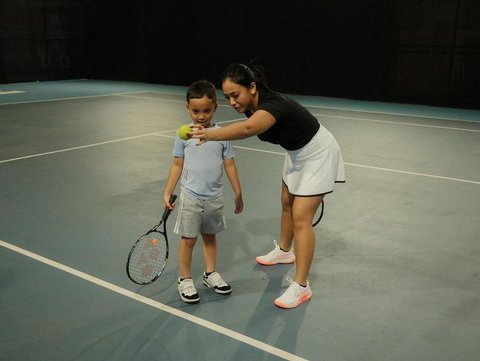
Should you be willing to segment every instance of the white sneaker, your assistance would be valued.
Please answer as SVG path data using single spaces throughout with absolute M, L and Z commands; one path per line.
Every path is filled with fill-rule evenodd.
M 179 277 L 177 284 L 178 282 L 178 291 L 182 300 L 183 301 L 190 304 L 198 303 L 200 300 L 200 298 L 195 287 L 192 279 L 190 278 L 185 279 L 181 280 Z
M 265 255 L 256 257 L 256 260 L 259 264 L 264 265 L 287 264 L 295 262 L 295 256 L 292 248 L 287 252 L 281 250 L 276 240 L 273 241 L 275 247 L 272 251 Z
M 288 277 L 286 278 L 290 285 L 284 293 L 279 298 L 275 299 L 274 303 L 279 307 L 288 309 L 296 307 L 310 299 L 312 294 L 308 280 L 306 287 L 301 286 L 296 282 Z
M 213 288 L 214 291 L 219 294 L 226 295 L 230 294 L 232 291 L 232 289 L 230 285 L 224 281 L 218 272 L 213 272 L 207 276 L 205 272 L 204 271 L 203 277 L 203 281 L 204 285 L 210 288 Z

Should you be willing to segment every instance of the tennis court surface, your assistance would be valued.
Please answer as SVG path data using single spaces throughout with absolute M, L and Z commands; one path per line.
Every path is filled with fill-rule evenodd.
M 200 239 L 194 251 L 193 274 L 202 301 L 194 306 L 181 302 L 176 289 L 178 235 L 173 234 L 174 213 L 167 224 L 171 248 L 169 262 L 162 277 L 150 286 L 137 286 L 126 277 L 125 263 L 132 242 L 157 222 L 163 213 L 162 196 L 172 158 L 171 151 L 177 127 L 189 121 L 184 98 L 186 88 L 139 83 L 81 80 L 2 85 L 0 96 L 0 347 L 2 360 L 42 361 L 65 360 L 353 360 L 419 360 L 477 360 L 480 353 L 480 219 L 480 111 L 296 96 L 337 137 L 346 165 L 347 182 L 325 198 L 325 215 L 316 229 L 316 252 L 309 279 L 314 295 L 310 301 L 294 310 L 277 309 L 272 302 L 287 285 L 285 276 L 294 274 L 292 264 L 265 268 L 256 264 L 255 257 L 270 250 L 279 233 L 281 173 L 284 153 L 281 148 L 252 138 L 234 142 L 245 207 L 243 214 L 234 215 L 234 196 L 225 178 L 227 230 L 219 234 L 217 269 L 232 286 L 234 292 L 226 298 L 200 285 L 203 268 Z M 242 118 L 221 99 L 214 121 L 224 125 Z

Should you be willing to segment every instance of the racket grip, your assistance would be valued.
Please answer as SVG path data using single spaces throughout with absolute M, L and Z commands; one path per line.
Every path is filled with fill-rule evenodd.
M 166 208 L 162 217 L 162 220 L 165 222 L 169 215 L 170 215 L 171 211 L 169 208 Z M 173 204 L 177 198 L 177 196 L 176 194 L 172 194 L 170 197 L 169 202 L 171 204 Z

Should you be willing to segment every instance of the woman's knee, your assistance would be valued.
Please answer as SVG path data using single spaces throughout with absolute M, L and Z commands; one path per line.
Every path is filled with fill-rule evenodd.
M 293 226 L 296 231 L 304 230 L 310 228 L 312 228 L 312 217 L 310 217 L 310 215 L 303 213 L 305 214 L 295 214 L 295 212 L 292 216 Z

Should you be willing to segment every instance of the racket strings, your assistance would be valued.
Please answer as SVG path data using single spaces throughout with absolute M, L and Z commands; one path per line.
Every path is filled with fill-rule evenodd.
M 131 254 L 130 257 L 128 269 L 130 277 L 136 281 L 137 283 L 144 284 L 150 283 L 158 277 L 164 269 L 167 262 L 168 252 L 168 246 L 163 234 L 159 232 L 155 231 L 146 235 L 140 240 Z

